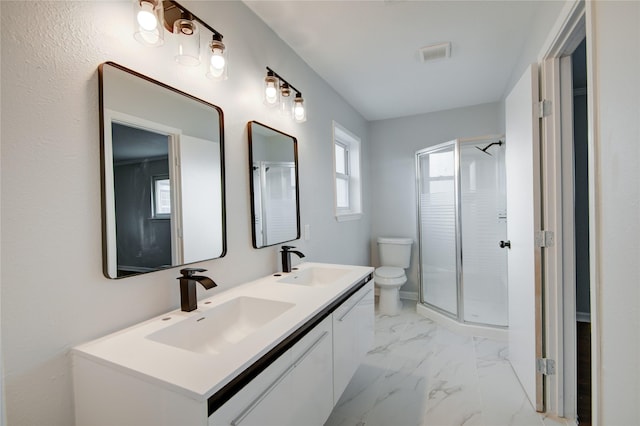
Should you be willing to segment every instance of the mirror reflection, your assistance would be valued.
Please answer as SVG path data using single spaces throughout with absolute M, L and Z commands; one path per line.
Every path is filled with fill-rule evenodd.
M 104 271 L 108 278 L 119 278 L 224 256 L 226 247 L 224 203 L 224 169 L 222 111 L 217 107 L 113 63 L 105 63 L 100 66 L 103 161 L 103 191 Z
M 253 248 L 259 248 L 278 244 L 300 238 L 299 198 L 298 187 L 297 148 L 297 139 L 263 124 L 253 121 L 248 126 L 250 157 L 251 192 L 253 233 Z

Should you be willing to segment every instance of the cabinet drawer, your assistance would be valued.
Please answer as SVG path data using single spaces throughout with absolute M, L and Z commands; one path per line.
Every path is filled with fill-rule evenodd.
M 287 423 L 287 413 L 290 402 L 283 394 L 283 389 L 290 387 L 290 381 L 291 349 L 282 355 L 221 407 L 210 416 L 208 422 L 209 426 L 247 426 L 251 425 L 260 426 L 280 426 Z
M 333 388 L 332 373 L 332 330 L 331 317 L 327 317 L 239 392 L 209 417 L 208 425 L 243 426 L 295 426 L 303 424 L 323 424 L 331 412 L 333 405 L 332 392 Z

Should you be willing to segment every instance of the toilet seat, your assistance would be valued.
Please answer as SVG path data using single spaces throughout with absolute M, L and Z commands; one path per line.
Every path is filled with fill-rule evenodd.
M 403 268 L 386 266 L 382 266 L 375 269 L 374 274 L 374 280 L 376 284 L 383 285 L 395 285 L 395 286 L 403 284 L 408 280 L 405 274 L 405 270 Z

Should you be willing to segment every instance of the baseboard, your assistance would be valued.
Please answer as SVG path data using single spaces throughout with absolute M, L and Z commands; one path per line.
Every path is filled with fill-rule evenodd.
M 399 295 L 400 299 L 416 301 L 418 301 L 418 293 L 416 292 L 404 291 L 399 291 Z M 374 294 L 375 296 L 379 296 L 379 288 L 375 286 Z
M 576 312 L 576 318 L 577 322 L 585 322 L 590 323 L 590 313 L 588 312 Z
M 400 298 L 403 299 L 407 300 L 418 301 L 418 294 L 417 292 L 401 291 L 399 293 Z

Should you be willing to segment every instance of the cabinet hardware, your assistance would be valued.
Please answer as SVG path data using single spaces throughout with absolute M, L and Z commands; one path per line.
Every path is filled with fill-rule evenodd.
M 372 289 L 371 289 L 368 291 L 363 295 L 337 320 L 341 322 L 343 321 L 343 320 L 355 307 L 357 305 L 372 291 L 374 290 Z
M 291 371 L 303 361 L 328 334 L 326 330 L 310 347 L 306 349 L 304 353 L 294 362 L 287 367 L 259 396 L 252 401 L 250 405 L 241 412 L 235 419 L 230 422 L 231 426 L 238 426 L 258 405 L 265 398 L 278 386 Z
M 293 363 L 294 366 L 298 366 L 315 348 L 315 347 L 319 345 L 322 340 L 329 334 L 326 330 L 297 360 Z

